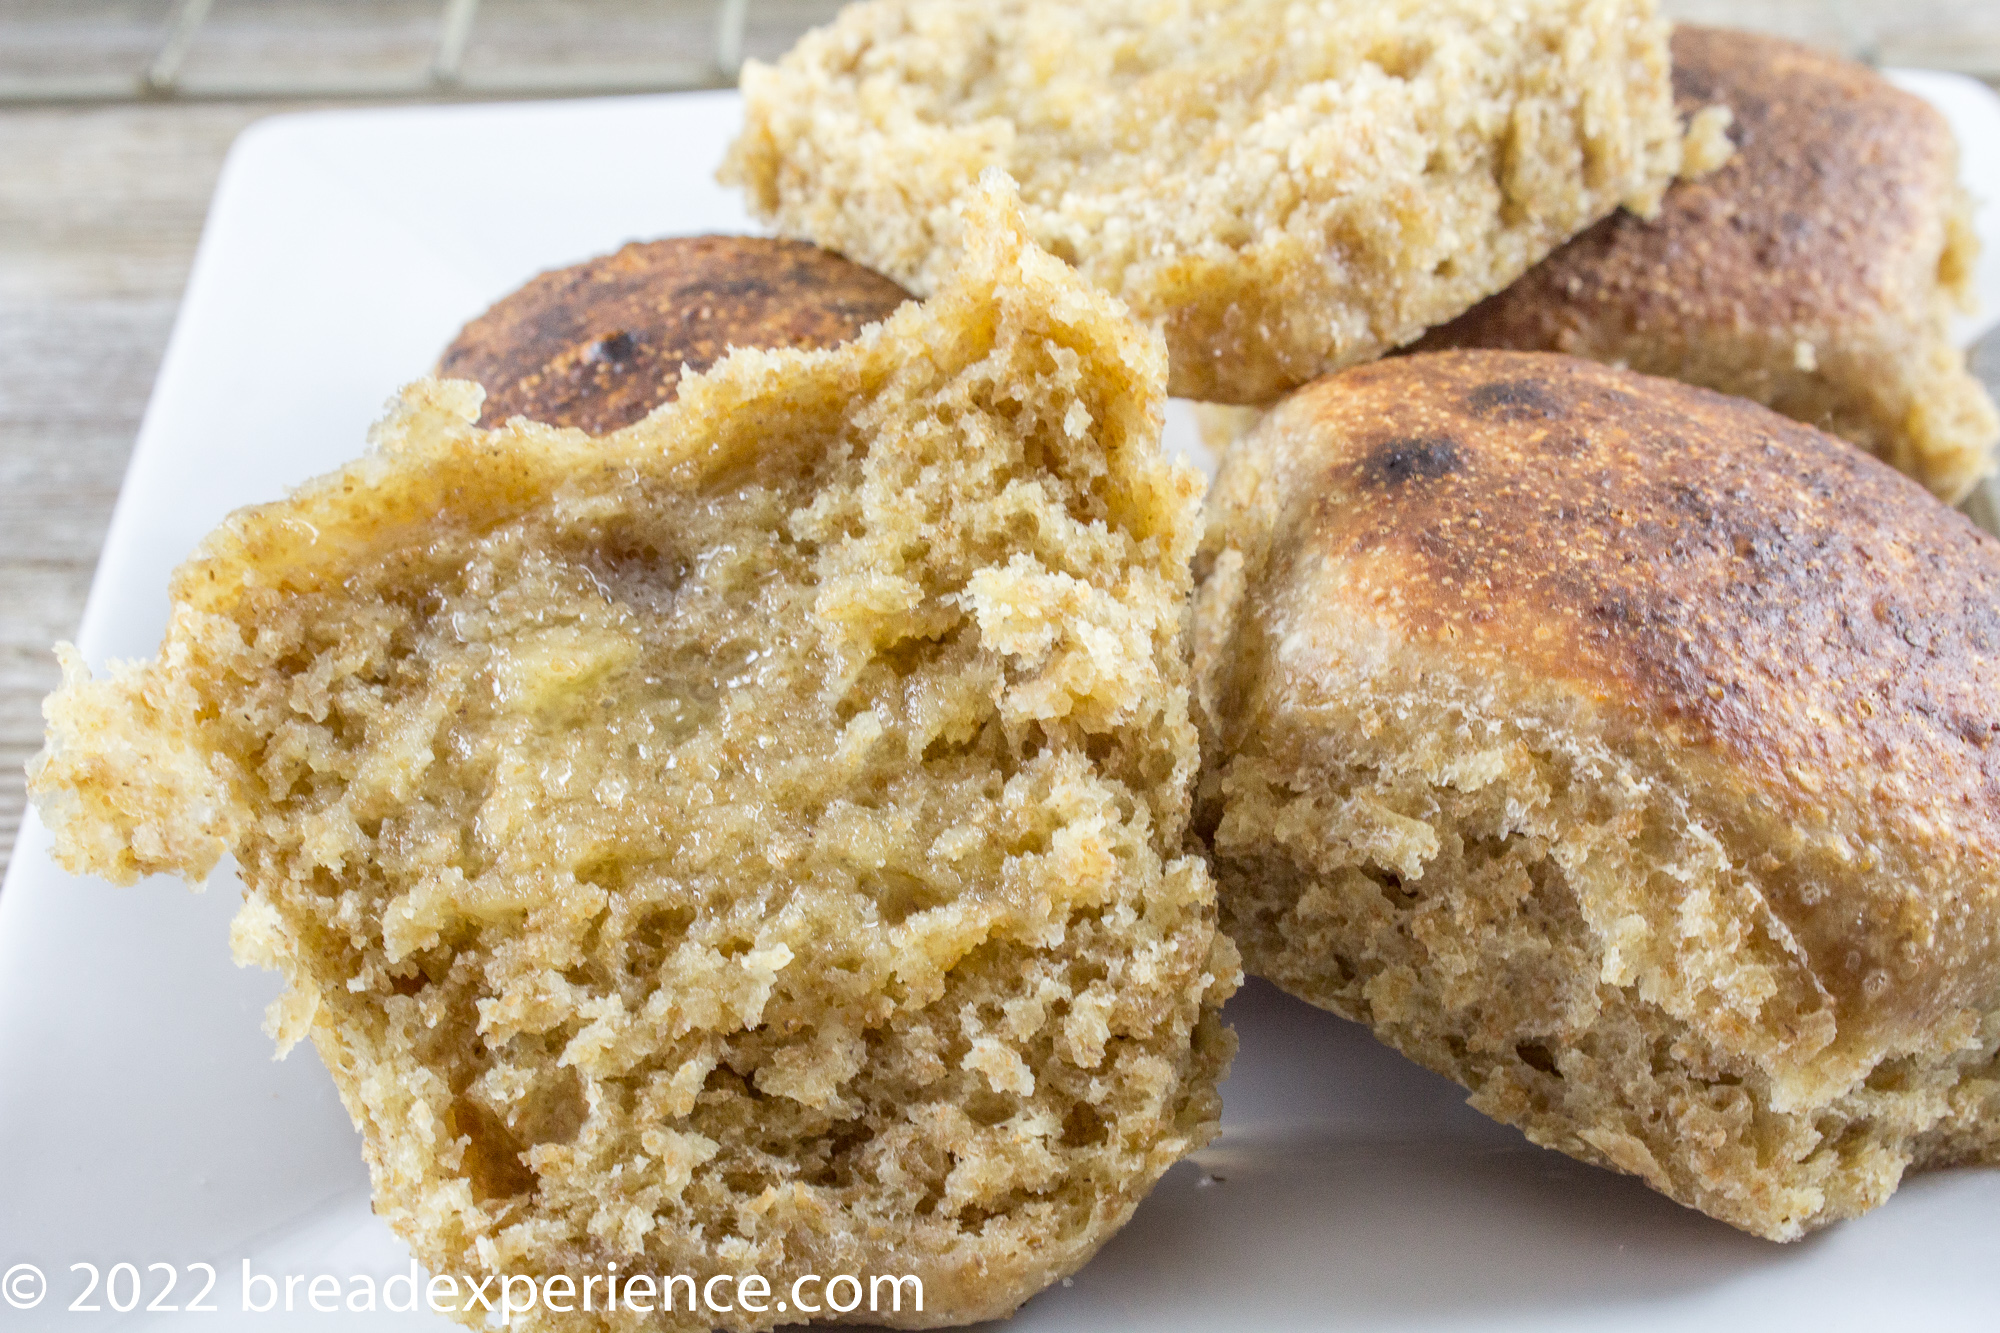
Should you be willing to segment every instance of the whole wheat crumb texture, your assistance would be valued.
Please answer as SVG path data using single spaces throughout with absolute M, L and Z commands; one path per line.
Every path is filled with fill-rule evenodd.
M 1287 399 L 1225 456 L 1199 567 L 1195 674 L 1206 756 L 1195 825 L 1212 844 L 1225 921 L 1251 971 L 1371 1027 L 1389 1044 L 1469 1087 L 1473 1106 L 1568 1154 L 1634 1174 L 1667 1195 L 1756 1234 L 1784 1240 L 1883 1202 L 1907 1169 L 2000 1160 L 2000 544 L 1877 461 L 1822 433 L 1739 399 L 1549 353 L 1459 352 L 1396 358 L 1334 376 Z
M 812 239 L 925 292 L 947 273 L 956 223 L 950 203 L 991 166 L 1019 180 L 1031 234 L 1149 321 L 1164 321 L 1176 396 L 1259 404 L 1326 371 L 1379 356 L 1500 289 L 1572 235 L 1625 202 L 1649 212 L 1680 163 L 1680 139 L 1671 99 L 1666 27 L 1647 0 L 1318 0 L 1115 0 L 1086 4 L 1033 0 L 885 0 L 850 6 L 771 67 L 753 62 L 743 72 L 746 125 L 722 174 L 746 187 L 752 209 L 788 234 Z
M 1773 37 L 1683 25 L 1673 33 L 1674 81 L 1682 110 L 1727 107 L 1738 152 L 1715 173 L 1673 185 L 1655 219 L 1617 213 L 1585 232 L 1507 289 L 1423 338 L 1417 348 L 1494 347 L 1568 352 L 1744 396 L 1857 443 L 1955 503 L 1992 469 L 2000 416 L 1950 335 L 1951 317 L 1971 304 L 1978 242 L 1959 177 L 1959 152 L 1950 125 L 1936 109 L 1868 68 Z M 1721 127 L 1695 118 L 1711 140 Z
M 404 392 L 363 460 L 280 503 L 237 513 L 174 576 L 172 622 L 158 659 L 92 682 L 73 656 L 31 784 L 67 866 L 121 880 L 157 870 L 198 878 L 232 850 L 249 892 L 234 932 L 239 956 L 283 971 L 291 985 L 271 1016 L 283 1044 L 311 1035 L 364 1134 L 380 1212 L 433 1270 L 466 1273 L 762 1274 L 780 1291 L 801 1273 L 917 1274 L 925 1307 L 872 1318 L 908 1327 L 997 1317 L 1090 1256 L 1172 1162 L 1214 1134 L 1230 1040 L 1214 1014 L 1238 976 L 1202 862 L 1182 854 L 1196 754 L 1183 645 L 1199 482 L 1159 456 L 1164 358 L 1158 343 L 1027 240 L 1002 189 L 974 201 L 963 264 L 939 292 L 834 351 L 739 351 L 635 427 L 599 438 L 525 422 L 479 430 L 474 385 L 427 380 Z M 557 1316 L 538 1308 L 526 1328 L 709 1328 L 710 1317 Z M 715 1319 L 737 1330 L 803 1320 L 776 1304 Z

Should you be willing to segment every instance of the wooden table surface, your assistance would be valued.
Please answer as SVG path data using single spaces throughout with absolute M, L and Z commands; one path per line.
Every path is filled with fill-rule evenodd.
M 237 134 L 255 120 L 302 103 L 263 101 L 25 106 L 0 108 L 0 864 L 11 854 L 24 802 L 23 764 L 41 744 L 40 700 L 58 679 L 50 645 L 74 634 L 125 464 L 172 323 L 222 157 Z M 1668 7 L 1680 17 L 1773 30 L 1886 63 L 1945 67 L 2000 80 L 2000 5 L 1987 0 L 1680 0 Z M 145 62 L 171 11 L 167 0 L 126 0 L 83 8 L 62 0 L 0 0 L 0 74 L 69 60 L 91 71 Z M 234 0 L 232 23 L 206 59 L 299 58 L 299 33 L 353 16 L 329 0 Z M 584 63 L 617 56 L 664 7 L 655 0 L 599 0 L 580 24 L 577 5 L 548 0 L 550 13 L 562 12 L 562 57 Z M 383 4 L 379 29 L 344 39 L 357 60 L 422 58 L 430 6 Z M 792 30 L 831 6 L 794 3 L 774 10 L 754 5 L 750 51 L 782 50 Z M 1989 338 L 1974 360 L 1988 384 L 2000 389 L 2000 338 Z M 523 25 L 536 11 L 512 8 L 516 45 L 535 47 Z M 687 4 L 696 31 L 713 6 Z

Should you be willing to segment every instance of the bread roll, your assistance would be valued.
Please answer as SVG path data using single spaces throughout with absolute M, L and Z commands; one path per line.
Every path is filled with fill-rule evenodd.
M 892 312 L 909 294 L 886 278 L 811 245 L 759 237 L 713 235 L 632 243 L 609 255 L 539 275 L 468 324 L 447 348 L 438 365 L 439 377 L 475 380 L 487 391 L 478 424 L 493 428 L 516 416 L 601 434 L 630 425 L 674 397 L 683 371 L 703 372 L 733 348 L 834 347 Z
M 1424 338 L 1416 348 L 1486 347 L 1569 352 L 1747 397 L 1865 447 L 1954 503 L 1990 472 L 2000 415 L 1949 335 L 1950 316 L 1972 303 L 1976 244 L 1951 127 L 1933 107 L 1862 66 L 1779 39 L 1725 30 L 1681 26 L 1673 37 L 1674 87 L 1684 112 L 1715 104 L 1730 108 L 1738 151 L 1720 171 L 1670 187 L 1656 219 L 1616 213 L 1578 237 L 1504 291 Z
M 1202 861 L 1183 849 L 1196 752 L 1184 641 L 1199 478 L 1160 456 L 1165 356 L 1158 340 L 1028 241 L 997 186 L 975 200 L 962 267 L 942 291 L 831 351 L 743 351 L 682 382 L 675 404 L 600 439 L 519 420 L 482 431 L 475 385 L 427 380 L 409 389 L 377 432 L 378 452 L 281 502 L 237 513 L 174 575 L 174 611 L 160 657 L 92 682 L 72 654 L 30 784 L 67 867 L 123 881 L 156 871 L 197 879 L 233 851 L 249 894 L 234 929 L 239 956 L 283 972 L 289 987 L 270 1017 L 282 1045 L 311 1035 L 365 1138 L 378 1211 L 433 1272 L 460 1275 L 761 1275 L 775 1296 L 764 1312 L 527 1313 L 524 1330 L 759 1329 L 811 1319 L 787 1295 L 803 1275 L 859 1274 L 872 1293 L 856 1317 L 903 1328 L 996 1319 L 1089 1258 L 1174 1161 L 1214 1135 L 1230 1039 L 1215 1013 L 1239 975 Z M 872 1275 L 918 1276 L 892 1309 Z
M 1625 202 L 1650 212 L 1681 160 L 1664 25 L 1650 0 L 1320 0 L 1208 0 L 1172 6 L 1137 0 L 882 0 L 849 6 L 773 66 L 750 62 L 743 71 L 746 122 L 723 176 L 746 187 L 751 208 L 785 233 L 818 241 L 926 293 L 948 272 L 956 220 L 950 205 L 989 166 L 1018 179 L 1032 235 L 1167 333 L 1174 395 L 1230 403 L 1261 404 L 1328 370 L 1375 358 L 1499 290 L 1569 237 Z
M 1212 847 L 1225 921 L 1253 973 L 1372 1028 L 1387 1043 L 1471 1089 L 1471 1105 L 1570 1155 L 1632 1173 L 1670 1197 L 1758 1235 L 1785 1240 L 1882 1203 L 1908 1168 L 1993 1160 L 2000 1121 L 2000 544 L 1872 457 L 1742 399 L 1556 355 L 1465 351 L 1393 359 L 1316 382 L 1275 409 L 1223 460 L 1199 569 L 1196 675 L 1205 751 L 1196 826 Z

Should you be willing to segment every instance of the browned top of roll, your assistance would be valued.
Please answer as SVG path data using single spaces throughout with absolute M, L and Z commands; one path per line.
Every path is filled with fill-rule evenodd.
M 702 372 L 734 347 L 819 348 L 839 345 L 910 298 L 896 283 L 819 247 L 794 241 L 740 236 L 705 236 L 630 243 L 615 253 L 538 276 L 467 325 L 444 352 L 437 370 L 441 376 L 475 380 L 488 391 L 479 424 L 492 427 L 514 416 L 601 434 L 635 422 L 676 395 L 683 367 Z
M 1808 804 L 1835 790 L 1872 792 L 1873 818 L 1895 807 L 1995 846 L 2000 804 L 2000 544 L 1888 467 L 1821 432 L 1742 400 L 1553 353 L 1449 352 L 1395 359 L 1329 377 L 1293 395 L 1261 428 L 1285 480 L 1267 495 L 1269 582 L 1314 588 L 1321 615 L 1383 618 L 1407 638 L 1436 644 L 1467 668 L 1572 682 L 1659 737 L 1717 743 Z
M 1659 330 L 1733 324 L 1788 329 L 1867 317 L 1903 299 L 1912 247 L 1936 248 L 1935 230 L 1956 177 L 1956 147 L 1949 125 L 1935 109 L 1864 66 L 1775 37 L 1681 25 L 1672 38 L 1676 100 L 1683 116 L 1717 103 L 1730 107 L 1736 154 L 1719 170 L 1669 189 L 1658 218 L 1649 222 L 1622 210 L 1587 230 L 1504 292 L 1427 336 L 1420 348 L 1470 345 L 1556 348 L 1566 312 L 1600 306 L 1618 308 L 1631 327 Z

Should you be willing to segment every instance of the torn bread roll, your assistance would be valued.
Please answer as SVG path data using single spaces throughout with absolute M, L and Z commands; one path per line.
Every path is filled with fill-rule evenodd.
M 786 234 L 817 241 L 926 293 L 949 272 L 957 223 L 952 204 L 986 169 L 999 167 L 1021 183 L 1024 216 L 1035 239 L 1166 332 L 1173 395 L 1234 404 L 1262 404 L 1328 370 L 1376 358 L 1506 286 L 1565 240 L 1624 203 L 1649 213 L 1681 164 L 1681 130 L 1673 111 L 1666 27 L 1649 0 L 1329 0 L 1306 7 L 1279 0 L 1159 6 L 1146 0 L 878 0 L 849 6 L 772 66 L 750 61 L 742 76 L 746 122 L 722 175 L 746 188 L 751 210 Z
M 1196 753 L 1184 639 L 1200 480 L 1160 456 L 1165 356 L 1157 338 L 1027 240 L 1008 192 L 993 182 L 973 200 L 960 267 L 942 289 L 834 350 L 735 353 L 632 428 L 598 437 L 523 421 L 481 430 L 476 385 L 426 380 L 404 393 L 361 462 L 228 520 L 174 576 L 172 618 L 159 658 L 92 681 L 72 653 L 30 787 L 68 868 L 121 881 L 159 871 L 197 880 L 233 852 L 248 894 L 234 932 L 240 957 L 282 971 L 289 987 L 271 1015 L 280 1042 L 313 1039 L 364 1137 L 378 1212 L 433 1272 L 464 1276 L 760 1276 L 777 1292 L 808 1274 L 898 1275 L 922 1282 L 868 1307 L 870 1322 L 920 1328 L 998 1318 L 1082 1263 L 1125 1221 L 1166 1167 L 1213 1136 L 1231 1040 L 1216 1011 L 1239 977 L 1204 864 L 1184 847 Z M 761 1329 L 813 1319 L 809 1310 L 729 1311 L 516 1313 L 524 1330 Z
M 1837 440 L 1743 400 L 1554 354 L 1455 352 L 1396 358 L 1330 377 L 1290 397 L 1231 449 L 1221 467 L 1199 570 L 1196 679 L 1205 758 L 1195 825 L 1212 847 L 1225 921 L 1251 971 L 1348 1018 L 1471 1090 L 1471 1104 L 1549 1147 L 1634 1174 L 1670 1197 L 1758 1235 L 1785 1240 L 1882 1203 L 1908 1169 L 1992 1160 L 2000 1127 L 2000 544 L 1885 465 Z

